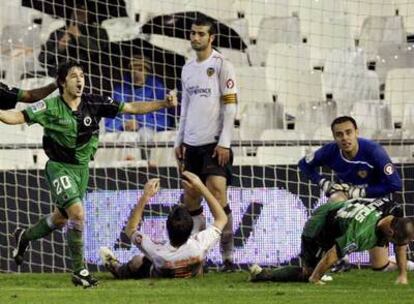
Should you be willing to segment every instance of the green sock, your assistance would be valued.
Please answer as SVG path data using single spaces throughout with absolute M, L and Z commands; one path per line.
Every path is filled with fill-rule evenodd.
M 307 281 L 307 277 L 303 276 L 303 268 L 298 266 L 284 266 L 286 267 L 274 268 L 263 268 L 261 272 L 253 276 L 251 279 L 252 282 L 272 281 L 275 282 L 303 282 Z
M 23 236 L 23 239 L 29 241 L 36 240 L 41 238 L 51 233 L 54 229 L 54 228 L 49 226 L 47 219 L 50 216 L 47 216 L 43 218 L 33 226 L 26 230 Z
M 304 282 L 308 279 L 304 277 L 303 272 L 303 268 L 298 266 L 284 266 L 286 267 L 282 267 L 270 270 L 270 280 L 276 282 Z
M 71 256 L 72 264 L 72 268 L 74 272 L 76 272 L 80 270 L 85 268 L 83 252 L 83 240 L 82 231 L 72 228 L 68 228 L 67 233 L 67 238 L 70 256 Z

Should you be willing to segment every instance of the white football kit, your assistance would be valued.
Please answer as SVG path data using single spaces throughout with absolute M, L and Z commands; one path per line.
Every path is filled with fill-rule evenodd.
M 172 246 L 170 243 L 161 244 L 153 242 L 149 237 L 137 230 L 131 237 L 132 243 L 137 246 L 152 263 L 152 265 L 150 273 L 151 277 L 166 277 L 185 278 L 195 276 L 202 273 L 202 268 L 203 262 L 209 250 L 212 249 L 221 237 L 221 230 L 214 226 L 211 226 L 200 232 L 190 236 L 186 243 L 177 248 Z
M 227 60 L 218 52 L 213 50 L 209 58 L 201 62 L 194 59 L 190 61 L 183 67 L 182 74 L 182 89 L 181 114 L 180 124 L 178 134 L 175 145 L 176 147 L 184 143 L 193 146 L 200 146 L 215 143 L 223 147 L 230 147 L 233 124 L 234 117 L 230 116 L 231 122 L 224 127 L 224 105 L 237 104 L 237 92 L 234 68 L 231 63 Z

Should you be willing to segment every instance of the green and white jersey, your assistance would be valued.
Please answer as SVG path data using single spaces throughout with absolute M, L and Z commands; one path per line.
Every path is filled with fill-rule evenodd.
M 349 201 L 340 209 L 336 213 L 335 222 L 341 235 L 335 239 L 338 253 L 341 256 L 357 251 L 362 251 L 370 249 L 377 246 L 383 246 L 387 243 L 384 236 L 377 228 L 377 224 L 379 220 L 389 214 L 384 214 L 383 211 L 384 200 L 379 199 L 368 202 L 370 201 L 359 200 L 355 202 Z
M 35 103 L 31 105 L 22 112 L 28 124 L 38 123 L 44 127 L 43 147 L 49 159 L 58 162 L 87 166 L 89 162 L 93 157 L 97 149 L 98 145 L 99 123 L 102 117 L 114 118 L 122 109 L 123 105 L 115 101 L 111 97 L 85 94 L 83 94 L 77 111 L 73 111 L 64 101 L 61 96 L 54 97 Z
M 387 199 L 354 199 L 346 201 L 328 203 L 321 206 L 314 211 L 310 219 L 307 221 L 303 230 L 302 236 L 308 239 L 312 239 L 322 247 L 328 249 L 336 245 L 340 256 L 356 251 L 361 251 L 370 249 L 376 246 L 383 246 L 387 243 L 384 236 L 377 230 L 377 224 L 380 219 L 389 215 L 398 215 L 398 205 Z

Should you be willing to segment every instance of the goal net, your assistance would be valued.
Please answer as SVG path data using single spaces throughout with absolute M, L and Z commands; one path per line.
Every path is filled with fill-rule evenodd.
M 218 31 L 214 45 L 235 67 L 238 92 L 238 109 L 232 143 L 234 155 L 233 180 L 227 194 L 234 217 L 235 263 L 242 265 L 252 264 L 277 265 L 294 262 L 299 252 L 301 231 L 312 209 L 326 202 L 319 189 L 300 173 L 296 163 L 304 156 L 332 139 L 329 125 L 337 115 L 352 115 L 359 125 L 361 136 L 378 141 L 388 150 L 403 180 L 403 190 L 395 195 L 403 204 L 406 215 L 414 215 L 413 119 L 414 57 L 414 4 L 408 0 L 327 0 L 309 1 L 291 0 L 161 1 L 139 0 L 74 0 L 4 1 L 0 4 L 1 49 L 0 58 L 0 81 L 11 87 L 34 89 L 54 81 L 57 64 L 68 59 L 79 60 L 87 73 L 86 92 L 110 96 L 123 101 L 160 99 L 172 88 L 181 93 L 180 75 L 184 63 L 194 55 L 187 37 L 192 19 L 205 14 L 213 19 Z M 90 167 L 90 181 L 84 204 L 86 212 L 85 256 L 91 270 L 100 268 L 98 247 L 109 246 L 122 262 L 139 253 L 123 232 L 129 213 L 148 178 L 160 177 L 162 189 L 145 209 L 142 230 L 156 240 L 167 240 L 165 220 L 172 205 L 176 204 L 182 191 L 173 152 L 173 144 L 179 122 L 179 108 L 136 117 L 101 121 L 100 147 Z M 63 229 L 31 244 L 22 267 L 17 269 L 10 254 L 14 244 L 11 235 L 16 227 L 28 227 L 53 210 L 54 206 L 43 174 L 47 158 L 41 147 L 43 130 L 40 126 L 10 126 L 0 123 L 0 271 L 52 272 L 69 270 L 70 266 Z M 221 265 L 221 258 L 218 246 L 208 256 L 209 265 Z M 369 261 L 366 253 L 351 256 L 352 262 L 364 264 Z M 209 222 L 213 221 L 208 208 L 204 208 Z M 26 106 L 18 102 L 17 110 Z

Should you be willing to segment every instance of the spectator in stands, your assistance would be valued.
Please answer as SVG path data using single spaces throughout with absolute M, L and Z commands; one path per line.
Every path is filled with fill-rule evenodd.
M 163 80 L 153 75 L 150 62 L 143 56 L 136 55 L 131 59 L 130 66 L 130 73 L 125 74 L 123 83 L 114 87 L 114 93 L 113 98 L 123 102 L 156 100 L 159 99 L 164 100 L 166 93 L 166 89 L 164 85 Z M 144 115 L 130 115 L 118 116 L 114 119 L 105 119 L 105 127 L 107 132 L 130 131 L 137 132 L 137 141 L 146 142 L 152 141 L 155 132 L 167 130 L 171 127 L 171 121 L 166 108 L 158 111 Z M 143 155 L 143 158 L 147 158 L 149 155 Z
M 76 0 L 76 4 L 70 17 L 65 26 L 51 33 L 47 41 L 42 47 L 39 57 L 40 64 L 48 70 L 48 75 L 55 78 L 56 68 L 61 63 L 71 59 L 78 61 L 85 66 L 87 75 L 90 75 L 89 84 L 89 88 L 93 93 L 98 94 L 104 93 L 102 90 L 109 92 L 111 89 L 110 80 L 101 75 L 109 75 L 109 67 L 105 58 L 108 54 L 109 45 L 106 30 L 101 27 L 97 22 L 94 22 L 94 15 L 89 13 L 83 0 Z M 86 88 L 88 89 L 88 80 Z

